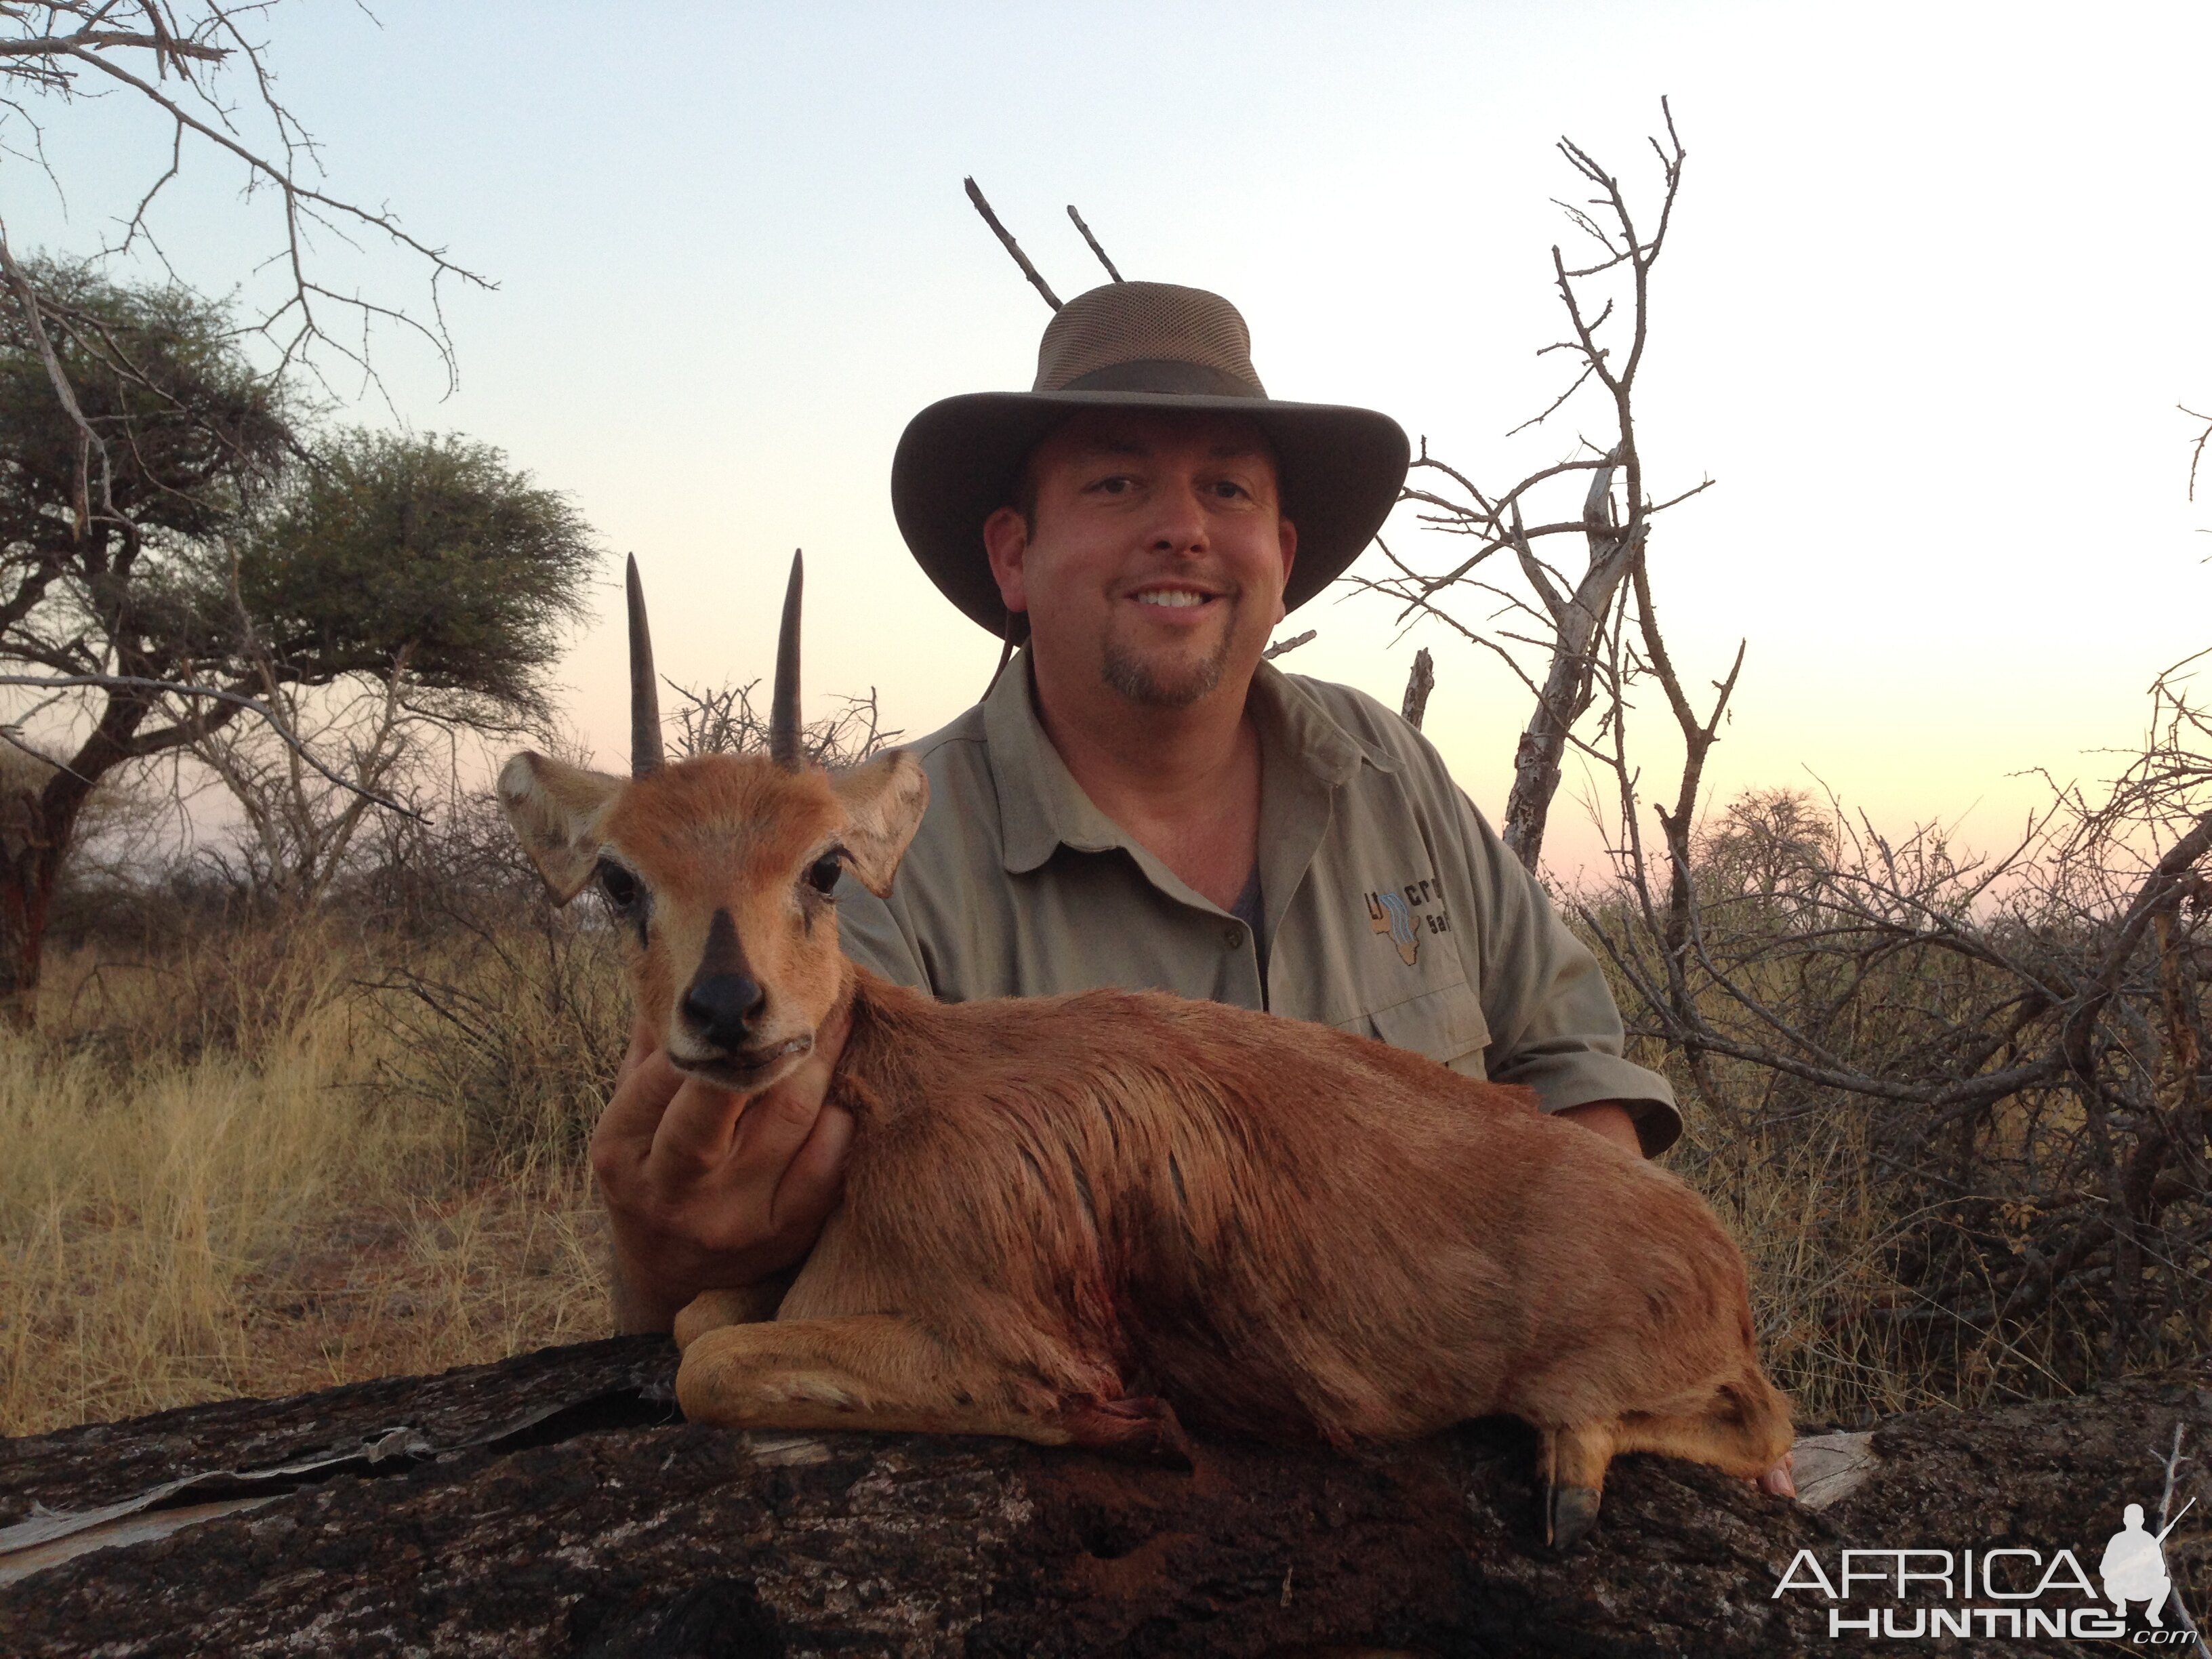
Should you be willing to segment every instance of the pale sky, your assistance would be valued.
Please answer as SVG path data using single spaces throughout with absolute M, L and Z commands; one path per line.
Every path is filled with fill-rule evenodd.
M 766 674 L 781 575 L 794 545 L 809 556 L 809 701 L 878 687 L 890 721 L 919 736 L 974 700 L 996 652 L 912 567 L 890 517 L 888 465 L 905 419 L 939 396 L 1028 385 L 1046 310 L 967 205 L 960 179 L 972 172 L 1063 295 L 1103 279 L 1063 215 L 1077 204 L 1126 275 L 1216 289 L 1245 313 L 1259 370 L 1276 396 L 1371 404 L 1493 487 L 1566 453 L 1571 428 L 1505 440 L 1559 386 L 1549 254 L 1573 180 L 1551 144 L 1572 134 L 1651 204 L 1660 95 L 1670 96 L 1690 162 L 1656 295 L 1639 418 L 1652 488 L 1716 487 L 1662 520 L 1651 547 L 1656 592 L 1678 660 L 1701 684 L 1750 641 L 1735 719 L 1711 763 L 1717 791 L 1823 780 L 1887 828 L 1942 817 L 1984 847 L 2006 837 L 2038 793 L 2023 769 L 2093 778 L 2139 735 L 2153 674 L 2212 641 L 2212 502 L 2184 500 L 2191 423 L 2174 405 L 2212 409 L 2205 6 L 1633 4 L 591 7 L 380 0 L 374 7 L 281 5 L 266 23 L 282 91 L 323 143 L 333 191 L 391 204 L 410 228 L 501 286 L 446 297 L 463 384 L 448 400 L 428 356 L 393 338 L 381 352 L 400 419 L 487 441 L 576 501 L 611 549 L 603 613 L 563 668 L 573 720 L 612 765 L 624 739 L 617 556 L 640 556 L 664 672 L 697 683 Z M 1428 730 L 1480 805 L 1500 808 L 1528 698 L 1489 657 L 1429 623 L 1399 641 L 1380 600 L 1323 597 L 1285 627 L 1320 632 L 1284 666 L 1359 685 L 1395 706 L 1417 644 L 1437 656 Z M 82 251 L 167 160 L 159 133 L 112 100 L 58 113 L 50 147 L 69 204 L 17 160 L 0 168 L 12 240 Z M 202 154 L 157 222 L 182 275 L 221 288 L 273 246 L 267 201 L 239 202 L 235 173 Z M 331 270 L 393 300 L 420 298 L 404 267 L 331 248 Z M 1595 844 L 1563 804 L 1549 851 L 1571 867 Z M 1672 793 L 1656 703 L 1643 714 L 1647 776 Z M 1455 547 L 1400 523 L 1392 545 L 1431 568 Z

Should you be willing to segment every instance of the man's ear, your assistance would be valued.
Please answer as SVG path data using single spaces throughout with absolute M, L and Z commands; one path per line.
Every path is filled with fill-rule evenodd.
M 917 830 L 928 803 L 929 786 L 921 766 L 906 750 L 895 750 L 878 756 L 858 768 L 831 774 L 830 781 L 849 820 L 844 842 L 854 874 L 869 890 L 880 897 L 889 895 L 898 864 Z
M 1020 612 L 1027 611 L 1024 563 L 1029 536 L 1028 525 L 1020 511 L 1011 506 L 1000 506 L 984 521 L 983 534 L 987 559 L 1008 612 Z
M 624 780 L 566 764 L 526 750 L 510 758 L 496 781 L 498 799 L 509 821 L 559 903 L 566 904 L 591 879 L 603 841 L 597 829 L 606 807 L 623 787 Z
M 1285 517 L 1279 517 L 1279 540 L 1281 551 L 1283 583 L 1286 589 L 1295 562 L 1297 541 L 1297 533 L 1294 522 Z M 1279 623 L 1287 615 L 1287 608 L 1282 608 L 1275 620 Z

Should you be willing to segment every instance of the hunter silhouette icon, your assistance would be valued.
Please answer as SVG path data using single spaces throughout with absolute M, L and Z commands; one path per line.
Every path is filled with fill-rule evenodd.
M 2160 1611 L 2171 1590 L 2171 1581 L 2163 1559 L 2161 1544 L 2182 1516 L 2179 1513 L 2155 1537 L 2144 1530 L 2144 1510 L 2140 1504 L 2130 1504 L 2124 1511 L 2124 1528 L 2109 1540 L 2100 1567 L 2106 1596 L 2112 1603 L 2118 1617 L 2125 1620 L 2130 1601 L 2146 1601 L 2145 1617 L 2153 1627 L 2162 1625 Z M 2193 1504 L 2193 1498 L 2183 1506 L 2182 1515 Z

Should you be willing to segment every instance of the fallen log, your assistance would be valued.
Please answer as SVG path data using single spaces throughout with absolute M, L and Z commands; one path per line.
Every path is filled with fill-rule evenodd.
M 2191 1608 L 2203 1609 L 2212 1490 L 2198 1456 L 2212 1441 L 2212 1380 L 2175 1376 L 2119 1383 L 2093 1397 L 1964 1414 L 1928 1411 L 1800 1449 L 1806 1504 L 1774 1499 L 1695 1465 L 1632 1455 L 1614 1465 L 1598 1528 L 1582 1552 L 1556 1559 L 1539 1545 L 1529 1483 L 1532 1436 L 1516 1423 L 1486 1420 L 1421 1443 L 1340 1454 L 1212 1443 L 1188 1474 L 1005 1442 L 919 1436 L 751 1435 L 682 1424 L 670 1400 L 673 1352 L 662 1340 L 625 1338 L 421 1378 L 386 1379 L 276 1401 L 233 1401 L 0 1443 L 0 1650 L 11 1655 L 424 1654 L 621 1656 L 1407 1653 L 1760 1656 L 1838 1651 L 1830 1619 L 1923 1609 L 1932 1594 L 1821 1595 L 1808 1573 L 1836 1578 L 1842 1549 L 2035 1550 L 2039 1565 L 2067 1549 L 2091 1577 L 2126 1504 L 2201 1503 L 2166 1540 L 2166 1558 Z M 2004 1639 L 1936 1642 L 1935 1650 L 2087 1655 L 2094 1638 Z M 2070 1607 L 2094 1599 L 2061 1587 L 2036 1603 L 1980 1597 L 1983 1607 Z

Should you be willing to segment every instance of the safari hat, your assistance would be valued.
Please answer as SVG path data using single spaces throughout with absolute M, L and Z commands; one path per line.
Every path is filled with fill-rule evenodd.
M 1250 420 L 1271 442 L 1277 458 L 1283 512 L 1297 527 L 1297 550 L 1284 603 L 1295 611 L 1347 568 L 1381 526 L 1396 499 L 1410 459 L 1407 436 L 1392 418 L 1368 409 L 1270 399 L 1251 364 L 1248 325 L 1229 301 L 1203 290 L 1158 283 L 1115 282 L 1076 296 L 1060 307 L 1044 331 L 1031 391 L 973 393 L 945 398 L 925 409 L 908 422 L 894 456 L 891 491 L 897 524 L 917 562 L 953 605 L 996 636 L 1025 636 L 1026 618 L 1008 617 L 987 560 L 981 527 L 992 512 L 1016 499 L 1019 467 L 1031 449 L 1064 420 L 1086 409 L 1123 408 L 1232 415 Z

